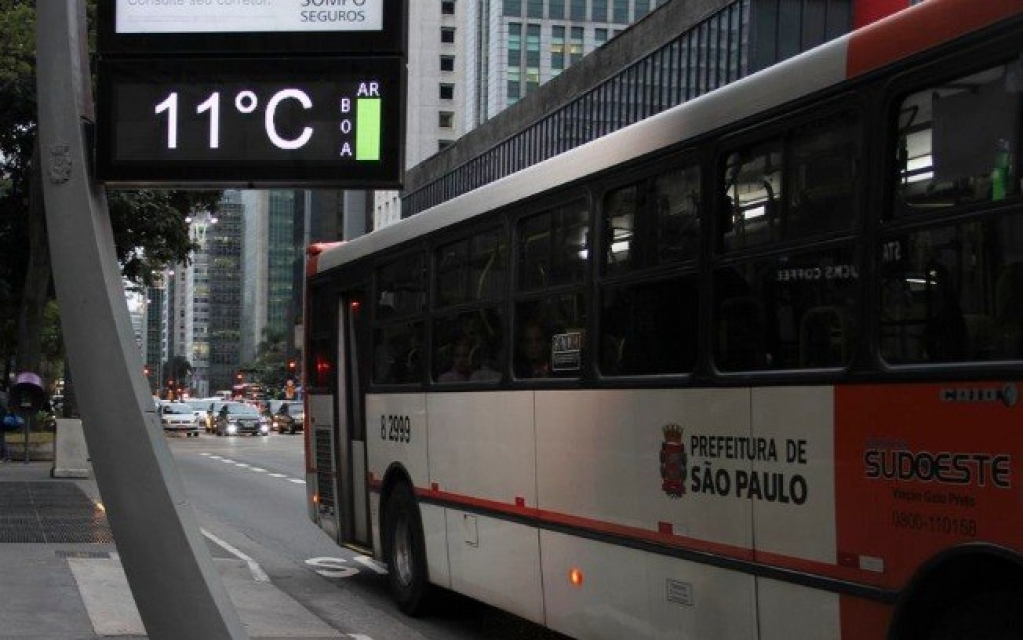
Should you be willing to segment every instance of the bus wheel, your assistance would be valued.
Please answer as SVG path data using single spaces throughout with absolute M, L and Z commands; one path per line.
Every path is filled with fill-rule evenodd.
M 404 482 L 395 487 L 386 505 L 385 551 L 388 564 L 388 579 L 391 593 L 402 612 L 411 616 L 423 615 L 427 608 L 428 580 L 427 576 L 425 546 L 420 515 L 410 487 Z
M 928 640 L 1018 640 L 1023 626 L 1023 593 L 991 593 L 975 597 L 953 608 L 938 621 Z

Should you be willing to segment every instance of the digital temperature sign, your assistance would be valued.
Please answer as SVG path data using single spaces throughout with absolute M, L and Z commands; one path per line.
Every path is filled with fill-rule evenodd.
M 107 117 L 98 123 L 97 150 L 97 178 L 107 184 L 250 186 L 295 184 L 366 188 L 394 188 L 400 186 L 403 164 L 404 60 L 393 57 L 262 59 L 258 58 L 106 60 L 100 61 L 99 102 Z

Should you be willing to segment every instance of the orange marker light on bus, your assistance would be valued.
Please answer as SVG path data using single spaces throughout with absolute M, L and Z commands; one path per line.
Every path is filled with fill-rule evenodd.
M 569 580 L 572 585 L 576 587 L 581 587 L 583 583 L 583 574 L 581 570 L 577 568 L 572 568 L 569 572 Z
M 315 504 L 319 504 L 319 497 L 318 493 L 314 493 L 312 497 L 312 502 Z

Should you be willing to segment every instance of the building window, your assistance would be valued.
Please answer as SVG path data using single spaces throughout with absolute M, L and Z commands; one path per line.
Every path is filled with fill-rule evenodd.
M 570 0 L 570 8 L 571 12 L 570 19 L 580 21 L 586 20 L 586 0 Z
M 441 83 L 439 86 L 439 93 L 440 99 L 445 100 L 453 100 L 455 91 L 455 85 L 448 83 Z
M 440 67 L 441 71 L 451 72 L 455 70 L 455 60 L 454 56 L 446 55 L 442 55 L 440 58 Z
M 454 140 L 442 140 L 444 139 L 438 141 L 438 151 L 442 151 L 454 145 Z
M 517 100 L 521 97 L 521 68 L 522 46 L 522 24 L 518 23 L 509 23 L 508 49 L 507 56 L 508 63 L 507 78 L 507 95 L 509 102 L 513 102 Z
M 606 43 L 608 39 L 608 30 L 605 28 L 598 28 L 594 30 L 594 35 L 595 45 L 599 47 Z
M 635 0 L 635 20 L 637 21 L 649 13 L 651 8 L 651 4 L 650 0 Z
M 537 24 L 531 24 L 527 26 L 526 45 L 526 81 L 527 85 L 526 89 L 527 93 L 538 87 L 540 83 L 540 41 L 541 27 Z
M 629 0 L 614 0 L 612 22 L 620 24 L 629 24 Z
M 453 128 L 454 124 L 454 113 L 450 112 L 443 111 L 439 113 L 439 127 L 447 129 Z
M 441 27 L 441 42 L 447 44 L 455 44 L 455 27 Z
M 583 56 L 584 50 L 584 29 L 581 27 L 572 27 L 571 32 L 570 57 L 570 63 L 574 64 L 580 60 Z
M 455 0 L 444 0 L 441 4 L 441 11 L 442 15 L 455 15 Z
M 565 68 L 565 26 L 552 26 L 551 53 L 551 63 L 552 73 L 556 75 Z
M 549 0 L 548 7 L 549 19 L 565 19 L 565 0 Z
M 509 66 L 507 74 L 507 97 L 509 101 L 509 104 L 513 103 L 521 97 L 521 76 L 520 67 L 517 66 L 513 67 Z
M 519 17 L 522 16 L 522 0 L 504 0 L 503 5 L 503 16 Z
M 592 0 L 592 19 L 594 22 L 605 23 L 608 21 L 608 7 L 607 0 Z
M 532 18 L 542 19 L 543 17 L 544 0 L 526 0 L 527 17 Z

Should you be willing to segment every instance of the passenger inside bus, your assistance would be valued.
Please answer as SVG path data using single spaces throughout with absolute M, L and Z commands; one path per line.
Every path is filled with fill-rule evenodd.
M 438 381 L 443 382 L 451 382 L 468 381 L 472 379 L 472 375 L 474 371 L 473 358 L 473 344 L 469 338 L 465 337 L 456 343 L 452 351 L 452 364 L 450 369 L 439 376 Z
M 524 324 L 519 335 L 515 366 L 516 377 L 525 378 L 547 377 L 551 374 L 550 361 L 550 337 L 537 321 L 533 320 Z

